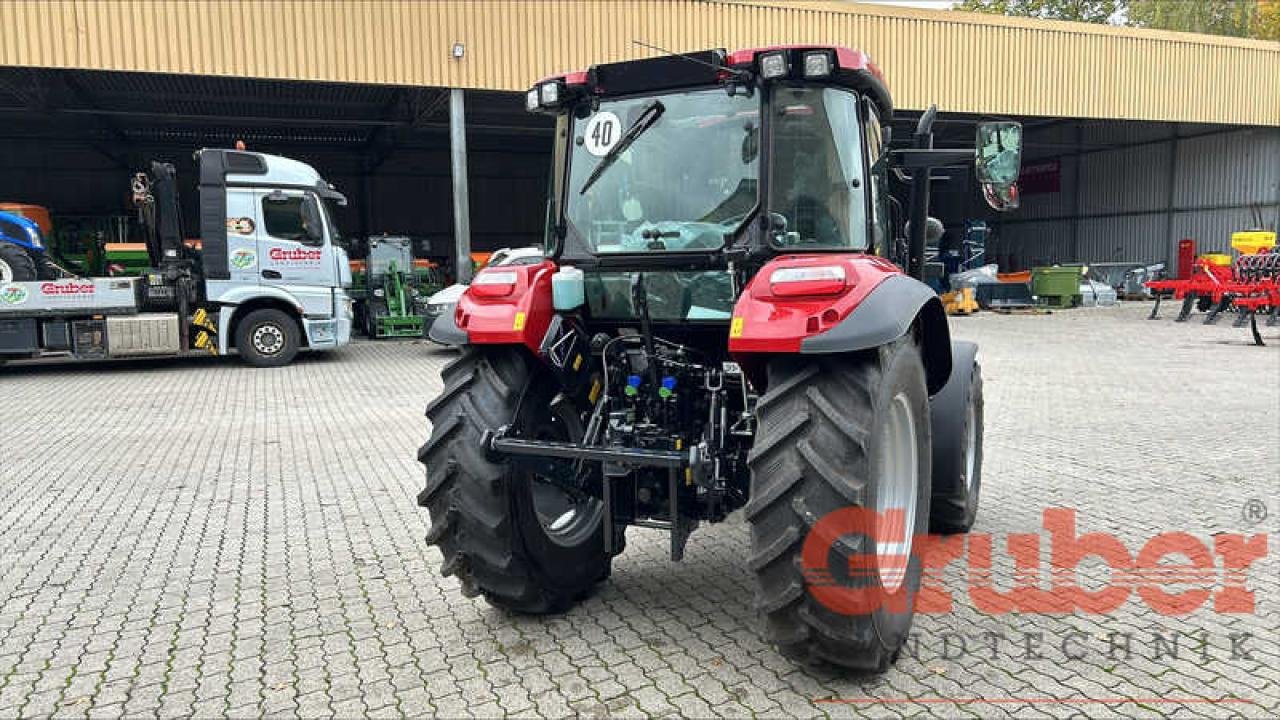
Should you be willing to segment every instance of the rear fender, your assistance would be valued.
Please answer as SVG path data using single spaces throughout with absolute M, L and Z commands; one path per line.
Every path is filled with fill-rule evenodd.
M 793 354 L 814 355 L 856 352 L 882 346 L 910 332 L 915 332 L 925 366 L 930 395 L 943 388 L 951 371 L 951 348 L 945 313 L 937 296 L 928 286 L 903 274 L 896 265 L 880 257 L 856 254 L 838 255 L 782 256 L 765 265 L 751 281 L 736 305 L 731 323 L 729 349 L 757 388 L 763 390 L 763 367 L 766 354 Z M 842 294 L 817 297 L 777 297 L 771 286 L 772 276 L 778 269 L 838 265 L 845 269 L 847 288 Z
M 469 344 L 523 344 L 536 354 L 540 352 L 540 345 L 555 313 L 552 301 L 551 277 L 557 268 L 553 262 L 545 261 L 535 265 L 501 266 L 480 271 L 471 285 L 458 301 L 453 319 L 459 336 L 464 335 Z M 499 295 L 494 295 L 493 286 L 480 287 L 486 274 L 508 273 L 515 276 L 509 290 Z

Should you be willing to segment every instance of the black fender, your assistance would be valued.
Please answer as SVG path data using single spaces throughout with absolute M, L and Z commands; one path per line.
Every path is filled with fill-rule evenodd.
M 469 336 L 466 331 L 458 327 L 455 320 L 455 313 L 452 309 L 438 316 L 432 323 L 428 332 L 429 339 L 440 344 L 457 347 L 469 344 Z
M 822 333 L 803 339 L 800 354 L 824 354 L 853 352 L 882 346 L 906 334 L 918 320 L 920 348 L 925 367 L 928 392 L 932 396 L 943 388 L 952 372 L 952 350 L 946 315 L 940 300 L 929 286 L 905 275 L 890 275 L 878 284 L 857 307 L 836 326 Z
M 966 484 L 966 424 L 968 404 L 973 383 L 978 347 L 974 342 L 956 341 L 951 344 L 953 368 L 944 388 L 930 399 L 930 419 L 932 442 L 932 474 L 931 525 L 934 531 L 948 531 L 967 530 L 976 512 L 977 496 L 980 491 L 981 469 L 982 413 L 976 417 L 978 447 L 972 498 Z

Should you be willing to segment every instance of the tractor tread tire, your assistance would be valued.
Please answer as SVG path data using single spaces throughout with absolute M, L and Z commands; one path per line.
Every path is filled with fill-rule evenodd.
M 541 578 L 535 559 L 527 557 L 510 494 L 507 465 L 494 462 L 480 446 L 483 432 L 512 422 L 523 390 L 531 379 L 529 363 L 521 352 L 511 348 L 469 348 L 442 371 L 443 392 L 428 404 L 426 413 L 432 425 L 432 434 L 418 452 L 418 459 L 426 466 L 426 485 L 416 498 L 419 505 L 428 508 L 432 524 L 426 541 L 439 548 L 443 556 L 442 573 L 458 578 L 465 596 L 483 595 L 492 605 L 517 613 L 546 614 L 562 612 L 590 592 L 595 582 L 608 576 L 609 557 L 600 551 L 603 568 L 593 574 L 589 585 L 553 587 Z
M 971 366 L 967 393 L 960 407 L 939 408 L 935 405 L 932 409 L 936 412 L 958 412 L 964 419 L 960 425 L 958 437 L 962 439 L 954 448 L 951 458 L 939 458 L 941 440 L 935 436 L 934 475 L 934 493 L 931 503 L 930 532 L 947 535 L 968 533 L 976 521 L 981 491 L 984 430 L 984 407 L 983 386 L 980 363 L 974 362 Z M 969 420 L 967 409 L 970 403 L 975 404 L 976 459 L 974 463 L 974 477 L 969 484 L 965 472 L 959 469 L 967 465 L 966 443 Z M 939 483 L 954 482 L 950 487 L 939 487 Z
M 24 247 L 0 241 L 0 257 L 8 266 L 12 275 L 12 281 L 17 282 L 33 281 L 39 278 L 37 265 L 31 254 Z
M 769 362 L 769 387 L 757 404 L 759 425 L 748 463 L 752 477 L 751 497 L 743 514 L 751 529 L 751 551 L 746 564 L 756 577 L 755 609 L 764 617 L 768 637 L 782 654 L 805 665 L 835 665 L 860 673 L 884 672 L 896 658 L 900 647 L 888 647 L 879 635 L 871 615 L 840 616 L 827 610 L 808 593 L 801 560 L 802 548 L 811 528 L 827 513 L 850 505 L 868 507 L 872 465 L 871 428 L 875 427 L 875 396 L 886 375 L 880 359 L 904 351 L 919 365 L 916 347 L 901 341 L 882 348 L 878 359 L 875 353 L 824 357 L 780 357 Z M 862 553 L 862 538 L 835 542 L 835 553 Z M 923 397 L 923 366 L 917 377 Z

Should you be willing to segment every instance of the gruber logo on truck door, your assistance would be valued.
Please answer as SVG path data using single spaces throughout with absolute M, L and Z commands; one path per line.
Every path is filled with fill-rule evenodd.
M 322 253 L 319 249 L 272 247 L 269 252 L 268 256 L 272 264 L 294 266 L 315 265 L 320 262 Z
M 40 289 L 41 295 L 48 296 L 82 296 L 91 295 L 96 292 L 96 286 L 91 282 L 85 282 L 70 281 L 66 282 L 46 282 L 41 284 Z
M 28 297 L 28 291 L 24 287 L 16 285 L 7 285 L 0 288 L 0 303 L 11 305 L 19 305 L 25 303 Z

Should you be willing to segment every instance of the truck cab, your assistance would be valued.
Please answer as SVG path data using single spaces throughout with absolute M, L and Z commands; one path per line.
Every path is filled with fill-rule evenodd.
M 0 361 L 53 357 L 85 359 L 237 352 L 250 366 L 278 366 L 290 363 L 300 349 L 320 350 L 336 348 L 349 342 L 352 322 L 350 266 L 331 210 L 346 199 L 307 164 L 281 157 L 236 149 L 198 150 L 198 237 L 191 237 L 183 221 L 174 166 L 156 161 L 132 179 L 131 190 L 148 263 L 139 277 L 43 277 L 23 263 L 0 284 Z
M 349 341 L 351 329 L 350 267 L 333 214 L 334 205 L 345 205 L 345 198 L 324 181 L 313 167 L 288 158 L 240 151 L 208 150 L 200 151 L 202 214 L 225 201 L 223 228 L 202 227 L 207 301 L 230 309 L 219 314 L 219 351 L 225 353 L 235 341 L 235 322 L 253 308 L 278 307 L 296 317 L 303 331 L 302 341 L 311 349 L 333 348 Z

